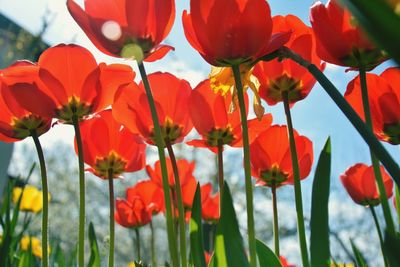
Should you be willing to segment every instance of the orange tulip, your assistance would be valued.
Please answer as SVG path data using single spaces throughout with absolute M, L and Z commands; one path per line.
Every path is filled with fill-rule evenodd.
M 274 105 L 283 100 L 282 95 L 284 91 L 288 91 L 288 97 L 291 104 L 303 99 L 309 94 L 316 82 L 315 78 L 303 67 L 291 60 L 280 60 L 276 59 L 268 62 L 261 61 L 257 63 L 253 71 L 253 75 L 255 75 L 260 83 L 259 93 L 260 97 L 266 101 L 270 105 Z M 286 45 L 296 53 L 300 55 L 305 59 L 318 66 L 322 71 L 325 66 L 317 55 L 315 49 L 315 38 L 311 28 L 306 26 L 298 17 L 291 15 L 285 16 L 277 16 L 273 17 L 273 32 L 289 31 L 292 30 L 291 38 Z
M 83 146 L 85 163 L 91 166 L 90 171 L 96 175 L 103 179 L 108 179 L 110 169 L 114 178 L 118 177 L 124 172 L 130 172 L 137 171 L 145 167 L 145 152 L 146 146 L 137 135 L 133 134 L 113 119 L 111 110 L 106 110 L 99 113 L 92 118 L 80 124 Z
M 205 60 L 212 65 L 217 66 L 225 66 L 238 65 L 242 63 L 251 63 L 263 56 L 276 50 L 286 43 L 290 36 L 290 32 L 279 33 L 272 35 L 272 23 L 269 4 L 264 0 L 215 0 L 211 1 L 197 0 L 190 0 L 190 14 L 185 10 L 182 17 L 185 34 L 187 39 L 194 49 L 196 49 Z
M 169 33 L 172 27 L 175 17 L 175 4 L 174 0 L 123 0 L 116 1 L 112 0 L 84 0 L 85 8 L 84 10 L 72 0 L 68 0 L 67 5 L 69 12 L 91 41 L 100 51 L 108 55 L 116 57 L 135 57 L 139 60 L 144 60 L 150 62 L 160 59 L 174 48 L 167 45 L 159 45 Z
M 47 49 L 40 57 L 37 65 L 26 66 L 23 71 L 16 70 L 8 73 L 5 79 L 18 103 L 24 108 L 37 115 L 47 117 L 55 117 L 67 123 L 72 123 L 72 119 L 75 115 L 81 120 L 85 117 L 91 114 L 102 110 L 111 105 L 115 92 L 119 86 L 126 84 L 132 81 L 135 75 L 130 67 L 118 64 L 107 65 L 103 63 L 97 64 L 92 54 L 86 49 L 80 46 L 60 44 L 54 47 Z M 34 79 L 29 77 L 39 77 Z
M 367 70 L 371 70 L 382 62 L 387 59 L 384 53 L 371 42 L 367 38 L 365 34 L 357 24 L 357 22 L 350 12 L 339 5 L 338 0 L 330 0 L 325 7 L 319 0 L 311 8 L 310 20 L 317 39 L 317 52 L 321 59 L 332 64 L 358 69 L 362 64 Z
M 257 185 L 268 186 L 276 186 L 276 187 L 287 184 L 293 184 L 294 182 L 290 148 L 288 138 L 287 127 L 285 126 L 274 125 L 259 135 L 250 146 L 252 171 L 253 175 L 257 180 Z M 294 132 L 295 140 L 299 163 L 300 173 L 300 179 L 305 179 L 309 174 L 311 170 L 313 159 L 313 154 L 312 143 L 306 136 L 300 136 L 295 130 Z
M 193 174 L 195 166 L 195 162 L 189 162 L 184 159 L 178 159 L 177 162 L 180 180 L 180 184 L 182 192 L 182 198 L 184 207 L 189 210 L 191 209 L 197 185 L 197 182 Z M 163 191 L 162 180 L 162 175 L 161 170 L 160 161 L 155 162 L 154 170 L 150 165 L 146 166 L 147 173 L 150 177 L 151 181 L 157 185 Z M 175 186 L 174 174 L 173 173 L 171 160 L 167 157 L 166 159 L 168 174 L 169 185 L 172 192 L 173 198 L 174 203 L 176 204 Z
M 367 73 L 368 92 L 373 128 L 375 135 L 381 140 L 395 145 L 400 144 L 400 70 L 397 68 L 389 68 L 379 75 Z M 361 88 L 359 76 L 358 76 L 348 84 L 345 97 L 361 118 L 364 118 L 364 110 L 362 101 Z
M 188 113 L 189 103 L 189 97 L 192 90 L 188 82 L 168 73 L 157 72 L 149 75 L 148 78 L 151 85 L 162 132 L 163 139 L 167 140 L 173 144 L 181 142 L 186 135 L 190 132 L 193 127 Z M 138 85 L 132 83 L 127 86 L 121 87 L 115 95 L 115 101 L 113 105 L 113 115 L 117 121 L 121 123 L 134 133 L 138 133 L 150 144 L 154 144 L 154 134 L 153 129 L 154 125 L 151 117 L 150 110 L 146 97 L 145 89 L 142 83 Z
M 380 202 L 379 192 L 376 185 L 375 177 L 373 167 L 360 163 L 354 165 L 345 171 L 340 177 L 342 183 L 352 199 L 358 204 L 366 206 L 374 206 L 379 204 Z M 393 183 L 390 177 L 385 170 L 382 165 L 380 168 L 384 184 L 388 198 L 392 197 Z
M 15 98 L 12 91 L 13 89 L 8 86 L 5 81 L 5 76 L 7 76 L 9 72 L 23 72 L 25 68 L 33 65 L 34 64 L 27 61 L 20 61 L 3 70 L 0 70 L 0 140 L 6 142 L 15 142 L 26 138 L 31 135 L 31 130 L 36 131 L 37 135 L 42 135 L 50 129 L 51 125 L 51 118 L 35 115 L 22 107 Z M 37 78 L 33 75 L 25 78 L 28 79 L 34 80 Z M 15 79 L 16 83 L 25 81 L 25 79 Z
M 202 214 L 202 218 L 206 221 L 214 223 L 218 222 L 220 215 L 219 206 L 220 198 L 220 194 L 218 193 L 214 195 L 212 195 L 212 187 L 211 183 L 208 183 L 202 186 L 201 187 L 201 194 Z
M 225 97 L 215 93 L 210 89 L 210 80 L 205 80 L 198 85 L 191 93 L 189 101 L 189 112 L 194 126 L 197 131 L 201 135 L 202 139 L 189 141 L 187 144 L 198 147 L 206 147 L 216 153 L 219 141 L 223 145 L 229 145 L 234 147 L 238 147 L 242 146 L 242 134 L 239 110 L 237 109 L 230 113 L 231 97 L 229 94 Z M 272 122 L 272 114 L 267 114 L 263 116 L 261 121 L 254 119 L 248 121 L 250 142 L 262 131 L 268 128 Z

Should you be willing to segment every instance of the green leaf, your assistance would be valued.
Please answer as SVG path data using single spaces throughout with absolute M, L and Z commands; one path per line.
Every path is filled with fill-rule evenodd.
M 56 248 L 53 254 L 53 264 L 58 267 L 66 267 L 66 261 L 65 256 L 60 246 L 60 244 L 57 244 Z
M 277 267 L 282 267 L 280 260 L 270 248 L 261 241 L 257 239 L 256 240 L 256 248 L 257 254 L 260 264 L 260 266 Z
M 0 142 L 0 152 L 1 150 L 0 157 L 0 203 L 1 203 L 4 190 L 6 186 L 8 179 L 6 179 L 7 177 L 7 173 L 12 154 L 13 148 L 13 144 L 6 143 Z
M 91 253 L 88 265 L 86 266 L 91 267 L 100 267 L 101 262 L 98 245 L 96 235 L 92 221 L 89 225 L 89 233 L 88 231 L 89 236 L 89 240 L 91 251 Z
M 330 266 L 330 257 L 329 234 L 329 220 L 328 207 L 330 187 L 331 161 L 331 145 L 330 138 L 328 138 L 322 151 L 319 158 L 314 178 L 312 192 L 312 198 L 311 219 L 310 226 L 311 232 L 310 243 L 311 265 L 314 266 Z
M 384 0 L 341 0 L 346 5 L 362 26 L 369 34 L 372 39 L 386 51 L 400 64 L 400 16 L 397 15 Z
M 385 232 L 384 247 L 389 263 L 390 267 L 400 267 L 400 259 L 399 255 L 400 249 L 400 233 L 394 234 L 392 234 L 386 230 Z
M 366 262 L 365 258 L 362 254 L 358 248 L 352 240 L 350 240 L 351 246 L 356 260 L 357 266 L 358 267 L 368 267 L 367 263 Z
M 189 227 L 190 227 L 190 247 L 191 255 L 194 267 L 205 267 L 206 263 L 204 253 L 202 226 L 202 219 L 201 214 L 202 210 L 201 203 L 201 193 L 199 184 L 197 184 L 196 192 L 194 198 L 191 216 Z
M 247 258 L 243 244 L 243 240 L 239 230 L 239 227 L 235 212 L 231 195 L 229 188 L 225 181 L 223 194 L 222 199 L 222 208 L 220 220 L 218 224 L 217 229 L 215 245 L 215 256 L 214 267 L 222 267 L 235 266 L 248 267 L 249 263 Z

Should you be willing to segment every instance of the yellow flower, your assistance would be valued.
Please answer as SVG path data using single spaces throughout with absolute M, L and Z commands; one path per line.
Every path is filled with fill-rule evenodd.
M 400 0 L 387 0 L 387 1 L 394 10 L 396 14 L 400 15 Z
M 28 251 L 30 246 L 33 255 L 39 258 L 42 258 L 42 252 L 41 243 L 39 239 L 35 237 L 24 236 L 21 240 L 20 243 L 21 250 L 26 251 Z M 48 247 L 48 252 L 50 255 L 50 247 Z
M 13 190 L 13 203 L 16 204 L 22 193 L 23 193 L 19 208 L 22 211 L 27 211 L 36 213 L 41 211 L 43 206 L 43 200 L 42 191 L 39 190 L 35 187 L 30 185 L 26 185 L 24 188 L 16 187 Z M 50 195 L 49 193 L 48 199 L 50 200 Z
M 232 96 L 232 102 L 230 108 L 230 113 L 237 109 L 237 93 L 235 89 L 235 81 L 233 73 L 232 68 L 228 67 L 212 67 L 210 75 L 209 75 L 211 87 L 215 93 L 218 93 L 225 97 L 229 92 Z M 251 89 L 254 95 L 254 99 L 253 104 L 254 111 L 258 119 L 261 119 L 264 114 L 264 109 L 261 104 L 261 100 L 258 92 L 260 84 L 256 77 L 252 74 L 253 68 L 243 64 L 240 67 L 240 71 L 242 83 L 244 89 L 249 88 Z
M 355 265 L 351 263 L 347 264 L 340 263 L 334 264 L 336 263 L 331 263 L 330 267 L 355 267 Z
M 127 267 L 135 267 L 136 266 L 134 262 L 130 262 Z

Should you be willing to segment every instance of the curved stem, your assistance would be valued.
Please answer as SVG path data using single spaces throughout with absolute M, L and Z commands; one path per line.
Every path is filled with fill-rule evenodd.
M 43 203 L 42 216 L 42 255 L 42 267 L 48 267 L 49 262 L 48 261 L 49 254 L 48 249 L 48 186 L 46 166 L 42 147 L 40 143 L 38 135 L 36 130 L 31 130 L 30 133 L 32 137 L 35 144 L 40 164 L 42 188 Z
M 373 217 L 374 221 L 377 231 L 379 238 L 382 254 L 384 262 L 385 267 L 389 266 L 388 265 L 387 260 L 385 255 L 384 246 L 383 236 L 382 235 L 380 226 L 375 210 L 373 206 L 369 206 L 371 213 Z
M 109 257 L 109 267 L 113 267 L 114 265 L 114 252 L 115 232 L 115 221 L 114 217 L 115 212 L 114 201 L 114 193 L 113 174 L 113 170 L 109 169 L 108 173 L 109 189 L 109 193 L 110 223 L 109 221 L 110 225 L 109 224 L 110 230 L 110 236 Z
M 223 144 L 221 140 L 218 140 L 218 180 L 220 195 L 220 200 L 222 200 L 223 196 L 224 178 L 223 158 Z M 221 215 L 222 205 L 222 201 L 219 202 L 220 213 Z
M 279 241 L 279 234 L 278 215 L 277 202 L 276 187 L 274 184 L 271 188 L 272 192 L 273 214 L 273 220 L 274 238 L 275 255 L 279 258 L 280 254 Z
M 164 145 L 163 141 L 159 122 L 154 101 L 152 93 L 143 62 L 138 62 L 138 66 L 141 76 L 148 100 L 154 125 L 154 130 L 155 142 L 157 146 L 160 163 L 161 167 L 162 177 L 162 181 L 164 193 L 164 198 L 166 210 L 167 232 L 169 248 L 170 255 L 172 262 L 173 267 L 179 267 L 178 252 L 175 238 L 175 233 L 171 205 L 171 199 L 169 186 L 168 175 L 165 156 L 164 151 Z
M 302 57 L 286 47 L 282 47 L 279 54 L 282 57 L 289 58 L 296 62 L 307 69 L 320 84 L 326 92 L 331 98 L 359 133 L 378 159 L 380 160 L 392 177 L 398 186 L 400 186 L 400 169 L 398 165 L 372 132 L 365 124 L 332 83 L 318 68 L 318 67 L 302 58 Z
M 243 86 L 240 74 L 240 70 L 239 66 L 232 66 L 233 73 L 234 75 L 239 104 L 241 120 L 243 136 L 244 167 L 245 177 L 246 196 L 247 214 L 248 238 L 249 243 L 250 261 L 250 267 L 257 267 L 256 242 L 255 235 L 254 216 L 252 183 L 251 178 L 250 159 L 249 138 L 248 133 L 247 116 L 244 98 Z
M 181 183 L 180 181 L 179 172 L 175 155 L 173 150 L 172 145 L 169 139 L 166 139 L 165 141 L 169 156 L 171 160 L 171 163 L 174 175 L 174 187 L 177 199 L 178 214 L 178 220 L 180 244 L 180 252 L 182 267 L 187 267 L 186 239 L 185 218 L 185 212 L 183 203 Z
M 140 235 L 139 228 L 137 227 L 133 230 L 135 230 L 136 239 L 135 237 L 136 244 L 136 248 L 138 250 L 136 251 L 138 260 L 139 263 L 141 260 L 141 256 L 140 239 Z
M 309 259 L 308 255 L 306 238 L 304 222 L 303 209 L 300 176 L 298 161 L 298 158 L 295 141 L 292 121 L 290 109 L 288 96 L 288 92 L 284 91 L 282 94 L 285 112 L 287 123 L 291 155 L 294 179 L 295 199 L 296 208 L 297 216 L 298 238 L 299 238 L 303 267 L 309 267 Z
M 378 188 L 383 211 L 388 231 L 395 234 L 395 229 L 392 216 L 389 205 L 386 190 L 384 185 L 379 162 L 374 153 L 370 149 L 370 154 L 374 172 L 375 178 Z M 362 99 L 366 124 L 371 131 L 373 128 L 372 124 L 370 107 L 368 95 L 367 83 L 366 76 L 366 72 L 364 67 L 360 67 L 359 69 L 361 89 L 362 95 Z
M 155 232 L 154 227 L 152 221 L 150 221 L 151 237 L 151 267 L 156 267 L 157 265 L 156 257 L 155 253 Z
M 85 232 L 85 184 L 84 163 L 84 159 L 82 141 L 80 130 L 78 117 L 75 114 L 72 119 L 75 132 L 76 142 L 78 152 L 79 174 L 79 215 L 78 250 L 78 267 L 84 267 L 84 252 L 85 238 L 84 240 Z

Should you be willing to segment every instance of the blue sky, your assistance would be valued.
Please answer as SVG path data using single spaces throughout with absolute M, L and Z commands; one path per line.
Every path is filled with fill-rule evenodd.
M 316 85 L 308 97 L 294 106 L 292 110 L 294 125 L 300 134 L 305 135 L 313 141 L 314 147 L 315 163 L 328 135 L 332 137 L 333 153 L 333 161 L 332 172 L 333 185 L 340 187 L 339 180 L 339 175 L 356 162 L 371 164 L 367 147 L 361 138 L 319 85 Z M 70 16 L 66 8 L 64 0 L 0 0 L 0 11 L 21 25 L 34 33 L 40 32 L 45 14 L 51 22 L 50 26 L 44 37 L 46 41 L 53 45 L 62 42 L 75 42 L 89 48 L 95 55 L 98 60 L 109 62 L 121 61 L 102 55 L 89 41 Z M 184 36 L 180 19 L 183 10 L 189 6 L 189 0 L 177 0 L 177 16 L 174 27 L 166 42 L 174 46 L 177 50 L 170 54 L 164 59 L 148 66 L 148 71 L 169 71 L 190 81 L 193 86 L 203 79 L 207 77 L 210 67 L 187 42 Z M 271 0 L 270 3 L 273 15 L 282 14 L 295 14 L 308 24 L 309 8 L 315 1 L 309 0 L 294 1 L 290 0 Z M 352 72 L 346 73 L 344 68 L 328 65 L 325 72 L 343 94 L 348 81 L 355 77 L 356 73 Z M 56 141 L 65 140 L 72 142 L 72 130 L 64 126 L 58 126 L 42 138 L 46 146 L 50 146 Z M 282 104 L 280 104 L 273 107 L 266 106 L 266 111 L 274 114 L 274 123 L 285 124 Z M 304 183 L 305 190 L 304 196 L 307 210 L 310 205 L 310 199 L 312 179 L 307 179 Z M 385 145 L 396 160 L 400 155 L 397 147 L 385 144 Z M 374 71 L 380 73 L 391 64 L 387 62 Z M 344 194 L 345 199 L 349 200 L 348 195 Z

